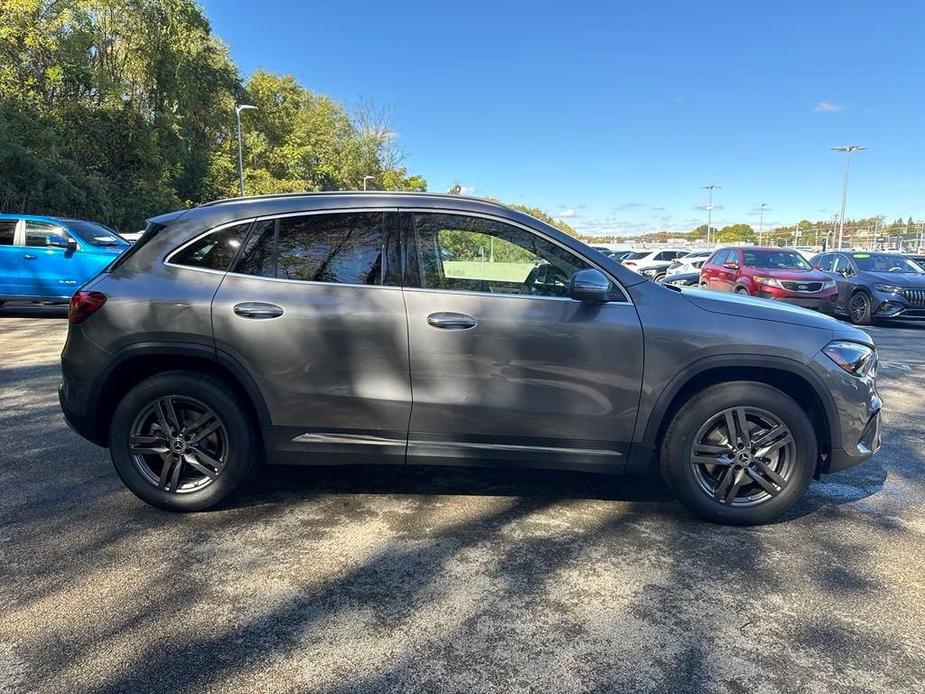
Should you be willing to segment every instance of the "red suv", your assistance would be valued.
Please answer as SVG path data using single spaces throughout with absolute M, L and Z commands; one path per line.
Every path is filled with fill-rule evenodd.
M 837 294 L 836 283 L 823 273 L 814 269 L 796 250 L 771 247 L 720 248 L 702 265 L 699 287 L 733 292 L 782 301 L 828 313 L 832 311 Z

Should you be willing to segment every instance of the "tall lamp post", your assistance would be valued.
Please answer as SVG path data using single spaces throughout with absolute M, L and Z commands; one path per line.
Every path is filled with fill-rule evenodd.
M 713 194 L 714 189 L 722 188 L 721 186 L 714 184 L 709 184 L 701 187 L 709 191 L 709 199 L 707 207 L 708 214 L 707 237 L 707 245 L 710 246 L 710 240 L 712 225 Z
M 760 206 L 760 215 L 759 230 L 758 239 L 759 245 L 761 245 L 763 233 L 764 218 L 764 214 L 767 208 L 767 204 L 763 202 Z
M 247 110 L 257 110 L 256 106 L 245 104 L 239 104 L 235 106 L 237 129 L 238 159 L 240 194 L 242 197 L 245 195 L 243 165 L 243 152 L 241 126 L 241 112 Z
M 838 235 L 838 250 L 841 250 L 843 246 L 843 240 L 845 217 L 846 201 L 850 160 L 850 156 L 852 152 L 866 149 L 866 147 L 858 145 L 848 145 L 844 146 L 839 146 L 830 148 L 834 151 L 845 152 L 845 164 L 841 205 Z
M 363 190 L 367 192 L 367 182 L 370 180 L 374 179 L 375 177 L 371 175 L 367 175 L 363 177 Z

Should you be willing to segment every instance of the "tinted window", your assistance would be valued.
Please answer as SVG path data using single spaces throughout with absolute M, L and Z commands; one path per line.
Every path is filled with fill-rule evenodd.
M 568 282 L 576 271 L 590 267 L 586 262 L 565 249 L 523 229 L 497 221 L 460 215 L 417 213 L 413 216 L 413 235 L 417 264 L 411 263 L 408 275 L 409 283 L 426 288 L 506 294 L 564 297 L 568 295 Z
M 833 271 L 834 263 L 834 256 L 827 254 L 814 257 L 811 263 L 814 266 L 819 266 L 821 270 L 828 272 Z
M 171 258 L 171 263 L 186 266 L 225 271 L 229 268 L 245 238 L 250 222 L 246 222 L 228 227 L 208 234 L 182 249 Z
M 744 262 L 745 266 L 754 268 L 777 269 L 791 269 L 808 270 L 812 268 L 803 257 L 797 252 L 784 250 L 778 251 L 756 251 L 746 250 L 744 253 Z
M 651 251 L 638 251 L 634 252 L 630 252 L 624 256 L 623 260 L 636 260 L 644 258 L 650 255 Z
M 710 263 L 714 265 L 722 265 L 727 262 L 731 262 L 730 255 L 731 255 L 731 251 L 724 249 L 716 252 L 712 259 Z
M 898 255 L 888 255 L 884 254 L 880 255 L 864 254 L 853 254 L 854 261 L 861 271 L 882 272 L 886 272 L 904 274 L 921 274 L 923 271 L 917 264 L 902 256 Z
M 844 273 L 846 272 L 851 268 L 847 260 L 844 256 L 836 256 L 834 264 L 834 272 Z
M 86 241 L 90 244 L 96 246 L 129 246 L 128 242 L 117 234 L 112 230 L 98 223 L 79 220 L 67 220 L 67 224 L 80 235 Z
M 42 222 L 26 221 L 26 245 L 32 247 L 47 246 L 48 237 L 57 236 L 67 238 L 71 237 L 62 226 Z
M 0 220 L 0 245 L 14 245 L 15 231 L 17 222 L 16 220 Z
M 239 273 L 293 280 L 350 284 L 382 284 L 384 232 L 382 212 L 305 215 L 258 222 L 245 249 L 234 270 Z

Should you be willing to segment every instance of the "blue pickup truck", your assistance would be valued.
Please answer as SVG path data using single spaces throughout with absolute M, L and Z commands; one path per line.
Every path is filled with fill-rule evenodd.
M 93 277 L 129 247 L 129 243 L 109 228 L 94 222 L 29 215 L 0 214 L 0 305 L 9 300 L 32 301 L 67 301 L 77 288 Z

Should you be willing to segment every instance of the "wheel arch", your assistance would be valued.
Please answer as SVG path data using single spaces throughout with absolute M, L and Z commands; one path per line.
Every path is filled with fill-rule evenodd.
M 249 410 L 249 414 L 262 426 L 271 424 L 269 412 L 260 390 L 244 366 L 232 356 L 206 345 L 178 343 L 145 343 L 127 346 L 115 354 L 106 369 L 92 400 L 91 412 L 95 412 L 94 442 L 104 446 L 108 445 L 110 425 L 115 408 L 128 391 L 143 380 L 161 372 L 186 370 L 210 374 L 226 382 L 236 393 Z
M 657 458 L 657 454 L 667 428 L 676 413 L 692 396 L 706 388 L 719 383 L 734 381 L 752 381 L 764 383 L 780 390 L 794 399 L 807 412 L 817 435 L 820 459 L 831 454 L 832 442 L 839 440 L 837 410 L 831 395 L 819 378 L 805 365 L 788 359 L 771 357 L 752 357 L 732 355 L 704 359 L 683 370 L 670 382 L 656 402 L 647 419 L 639 447 L 647 453 L 648 461 L 636 460 L 630 462 L 631 467 L 651 465 Z

